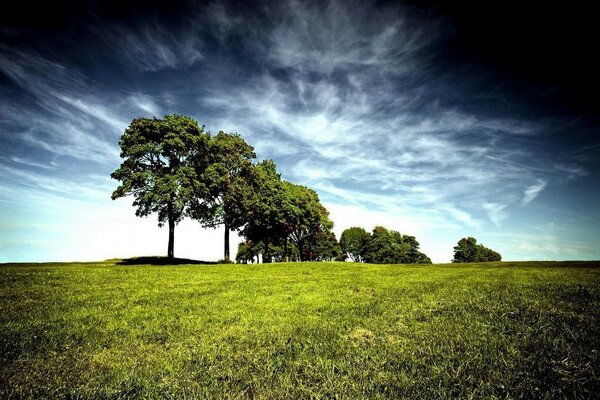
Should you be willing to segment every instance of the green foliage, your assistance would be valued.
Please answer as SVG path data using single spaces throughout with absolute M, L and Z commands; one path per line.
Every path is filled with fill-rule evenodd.
M 496 262 L 501 261 L 501 255 L 497 252 L 490 249 L 480 244 L 477 244 L 477 240 L 471 236 L 466 238 L 462 238 L 454 248 L 454 257 L 452 261 L 456 263 L 471 262 Z
M 112 194 L 113 199 L 133 194 L 137 216 L 143 217 L 157 212 L 160 227 L 171 217 L 178 221 L 182 218 L 184 209 L 191 195 L 189 182 L 195 178 L 194 171 L 186 164 L 192 149 L 206 146 L 207 136 L 197 122 L 191 118 L 177 115 L 168 115 L 161 119 L 135 118 L 122 136 L 119 143 L 123 160 L 119 168 L 111 174 L 112 178 L 122 182 Z M 173 211 L 168 211 L 170 205 Z
M 123 161 L 118 169 L 111 174 L 112 178 L 122 182 L 112 194 L 112 199 L 132 195 L 137 216 L 144 217 L 157 212 L 159 227 L 169 222 L 169 241 L 168 256 L 173 257 L 174 226 L 183 218 L 184 212 L 194 195 L 194 182 L 198 182 L 195 169 L 190 166 L 190 162 L 194 157 L 194 153 L 207 147 L 208 137 L 196 121 L 188 117 L 177 115 L 168 115 L 161 119 L 138 118 L 133 120 L 120 139 L 121 157 Z
M 284 186 L 276 169 L 275 163 L 271 160 L 265 160 L 256 165 L 252 178 L 250 182 L 252 189 L 246 210 L 246 223 L 241 232 L 246 239 L 254 243 L 260 243 L 264 246 L 263 261 L 271 261 L 271 252 L 268 247 L 281 243 L 286 237 L 285 221 L 287 216 L 286 212 L 289 206 Z
M 404 263 L 408 258 L 408 252 L 410 248 L 408 244 L 403 242 L 401 233 L 394 231 L 390 231 L 382 226 L 378 226 L 373 229 L 371 236 L 364 253 L 365 262 L 369 263 L 392 264 Z
M 368 263 L 389 264 L 398 264 L 402 263 L 413 264 L 430 264 L 431 260 L 423 253 L 419 251 L 419 243 L 414 236 L 402 235 L 398 231 L 389 230 L 381 226 L 376 226 L 370 237 L 366 242 L 362 251 L 364 261 Z
M 235 259 L 237 263 L 241 263 L 245 264 L 250 263 L 254 263 L 255 258 L 259 254 L 255 250 L 253 243 L 249 241 L 239 243 Z
M 300 261 L 315 261 L 317 256 L 316 247 L 317 236 L 321 233 L 329 231 L 333 228 L 333 224 L 329 218 L 329 213 L 325 207 L 321 204 L 318 196 L 315 191 L 304 186 L 294 184 L 283 180 L 283 186 L 286 193 L 287 200 L 282 207 L 285 216 L 284 227 L 290 239 L 298 249 L 300 256 Z
M 197 156 L 192 159 L 192 165 L 196 178 L 194 186 L 196 189 L 191 200 L 188 214 L 206 227 L 216 227 L 224 224 L 225 241 L 224 246 L 224 259 L 229 260 L 229 231 L 238 229 L 245 224 L 252 195 L 251 183 L 254 167 L 252 161 L 255 157 L 254 149 L 238 134 L 227 133 L 220 131 L 216 136 L 210 137 L 206 147 L 197 152 Z
M 358 227 L 352 227 L 343 231 L 340 240 L 340 246 L 343 254 L 350 258 L 350 260 L 357 262 L 362 262 L 366 246 L 370 239 L 370 235 L 364 228 Z
M 432 264 L 432 262 L 430 258 L 425 254 L 419 251 L 417 255 L 414 263 L 421 264 Z
M 447 264 L 424 268 L 410 265 L 396 266 L 347 263 L 297 263 L 262 265 L 117 265 L 113 262 L 90 263 L 0 265 L 0 399 L 174 399 L 251 398 L 278 399 L 330 398 L 367 399 L 556 399 L 597 398 L 600 388 L 600 264 L 596 263 L 555 263 Z
M 263 260 L 269 262 L 273 256 L 286 260 L 292 255 L 300 260 L 340 259 L 337 241 L 330 231 L 333 225 L 328 216 L 328 211 L 323 207 L 314 191 L 305 187 L 282 181 L 273 161 L 269 160 L 254 164 L 255 151 L 240 135 L 222 132 L 214 136 L 207 133 L 192 118 L 170 114 L 163 119 L 135 118 L 120 140 L 124 162 L 111 176 L 123 182 L 113 194 L 113 199 L 133 194 L 136 215 L 141 216 L 157 213 L 160 226 L 169 221 L 169 237 L 168 256 L 173 258 L 174 227 L 185 215 L 193 218 L 206 227 L 224 226 L 224 260 L 229 260 L 229 231 L 241 229 L 243 235 L 250 243 L 261 244 Z M 241 260 L 248 260 L 247 248 L 237 252 Z
M 202 187 L 206 188 L 206 191 L 200 193 L 197 197 L 202 203 L 194 205 L 199 207 L 199 213 L 191 213 L 206 226 L 214 227 L 225 223 L 230 229 L 236 229 L 243 225 L 249 193 L 251 189 L 248 184 L 252 174 L 253 166 L 252 161 L 255 157 L 254 149 L 238 134 L 226 133 L 222 131 L 210 138 L 207 150 L 206 164 L 202 161 L 195 165 L 197 174 Z
M 318 233 L 315 237 L 313 249 L 314 253 L 313 257 L 315 261 L 327 261 L 342 260 L 343 258 L 340 246 L 335 235 L 332 231 L 323 231 Z

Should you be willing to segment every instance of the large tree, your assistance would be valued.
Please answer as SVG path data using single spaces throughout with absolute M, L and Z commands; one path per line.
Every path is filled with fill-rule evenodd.
M 224 226 L 224 260 L 230 260 L 230 249 L 229 238 L 230 230 L 235 230 L 244 225 L 252 192 L 250 184 L 254 166 L 251 161 L 255 158 L 254 149 L 238 134 L 226 133 L 222 131 L 210 138 L 205 156 L 194 158 L 194 167 L 197 180 L 195 200 L 192 201 L 189 214 L 193 218 L 201 222 L 204 227 L 211 227 Z
M 195 192 L 194 188 L 198 181 L 195 169 L 190 166 L 190 160 L 194 151 L 205 151 L 208 141 L 208 136 L 194 119 L 180 115 L 167 115 L 163 119 L 137 118 L 133 120 L 122 136 L 119 143 L 123 160 L 119 168 L 112 173 L 110 177 L 122 182 L 112 194 L 112 200 L 132 194 L 137 216 L 144 217 L 154 213 L 158 213 L 158 223 L 161 227 L 167 222 L 169 229 L 168 249 L 167 253 L 169 258 L 174 258 L 174 235 L 175 225 L 183 218 L 185 210 Z

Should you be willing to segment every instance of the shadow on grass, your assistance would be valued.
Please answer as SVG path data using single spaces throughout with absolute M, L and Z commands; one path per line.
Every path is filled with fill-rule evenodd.
M 212 265 L 217 264 L 216 262 L 195 260 L 182 258 L 173 258 L 154 256 L 150 256 L 146 257 L 134 257 L 122 260 L 116 263 L 118 265 L 174 265 L 195 264 Z

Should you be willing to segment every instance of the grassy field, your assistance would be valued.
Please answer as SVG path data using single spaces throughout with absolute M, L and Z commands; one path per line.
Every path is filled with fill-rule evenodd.
M 67 264 L 0 264 L 0 398 L 500 398 L 596 398 L 600 392 L 600 263 L 509 263 L 478 265 L 391 266 L 344 263 L 312 263 L 257 265 L 117 265 L 113 262 Z

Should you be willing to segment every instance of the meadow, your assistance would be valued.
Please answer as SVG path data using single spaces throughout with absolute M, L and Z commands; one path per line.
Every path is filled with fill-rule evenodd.
M 90 263 L 40 264 L 0 264 L 0 399 L 25 398 L 115 399 L 126 398 L 416 398 L 595 398 L 600 392 L 600 263 L 569 262 L 501 263 L 450 265 L 377 265 L 346 263 L 287 263 L 255 265 L 120 265 L 113 261 Z

